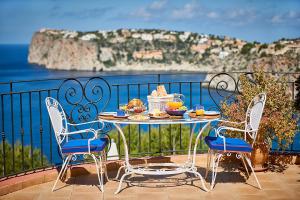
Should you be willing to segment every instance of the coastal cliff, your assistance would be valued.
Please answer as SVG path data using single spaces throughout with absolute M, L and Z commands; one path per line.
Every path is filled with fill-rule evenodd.
M 30 46 L 28 60 L 31 63 L 42 65 L 49 69 L 70 70 L 107 71 L 115 71 L 138 70 L 145 71 L 149 70 L 197 71 L 215 72 L 228 71 L 248 71 L 253 66 L 262 67 L 269 71 L 294 72 L 300 70 L 300 39 L 289 40 L 283 39 L 270 44 L 261 44 L 257 42 L 250 43 L 239 39 L 233 38 L 187 32 L 182 32 L 158 30 L 153 29 L 149 30 L 121 29 L 114 31 L 102 31 L 84 32 L 60 30 L 42 29 L 34 34 Z

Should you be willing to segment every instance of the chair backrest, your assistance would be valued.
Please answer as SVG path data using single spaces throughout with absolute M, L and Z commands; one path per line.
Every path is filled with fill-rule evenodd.
M 45 100 L 46 105 L 50 118 L 55 135 L 55 137 L 61 151 L 61 144 L 64 140 L 65 138 L 66 137 L 62 135 L 62 133 L 66 133 L 68 131 L 67 120 L 65 113 L 62 107 L 57 100 L 51 97 L 47 97 Z
M 254 97 L 250 103 L 247 110 L 246 117 L 246 130 L 252 131 L 249 134 L 253 140 L 253 144 L 255 140 L 258 130 L 262 116 L 266 100 L 266 94 L 264 93 L 260 93 Z

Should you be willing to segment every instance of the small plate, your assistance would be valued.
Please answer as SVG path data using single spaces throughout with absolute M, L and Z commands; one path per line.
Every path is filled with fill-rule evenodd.
M 220 112 L 216 111 L 205 111 L 204 115 L 214 116 L 215 115 L 220 115 Z
M 114 112 L 102 112 L 98 115 L 103 116 L 114 116 L 118 113 Z
M 114 119 L 115 118 L 125 119 L 129 117 L 129 115 L 120 116 L 116 115 L 114 115 Z

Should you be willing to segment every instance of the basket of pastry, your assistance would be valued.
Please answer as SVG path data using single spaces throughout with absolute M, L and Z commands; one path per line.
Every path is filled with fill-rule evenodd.
M 167 107 L 167 103 L 174 100 L 174 95 L 172 94 L 167 94 L 166 90 L 164 86 L 165 85 L 158 85 L 156 90 L 153 90 L 151 94 L 147 96 L 149 113 L 151 114 L 155 114 L 153 113 L 158 110 L 161 112 L 165 112 L 165 108 Z

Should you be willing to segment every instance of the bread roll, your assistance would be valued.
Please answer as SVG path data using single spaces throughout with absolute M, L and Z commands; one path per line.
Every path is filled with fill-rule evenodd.
M 167 93 L 165 88 L 164 85 L 158 85 L 157 88 L 157 93 L 159 97 L 167 96 Z
M 143 102 L 139 99 L 133 99 L 130 101 L 129 102 L 127 106 L 129 109 L 136 107 L 142 107 L 143 106 Z

